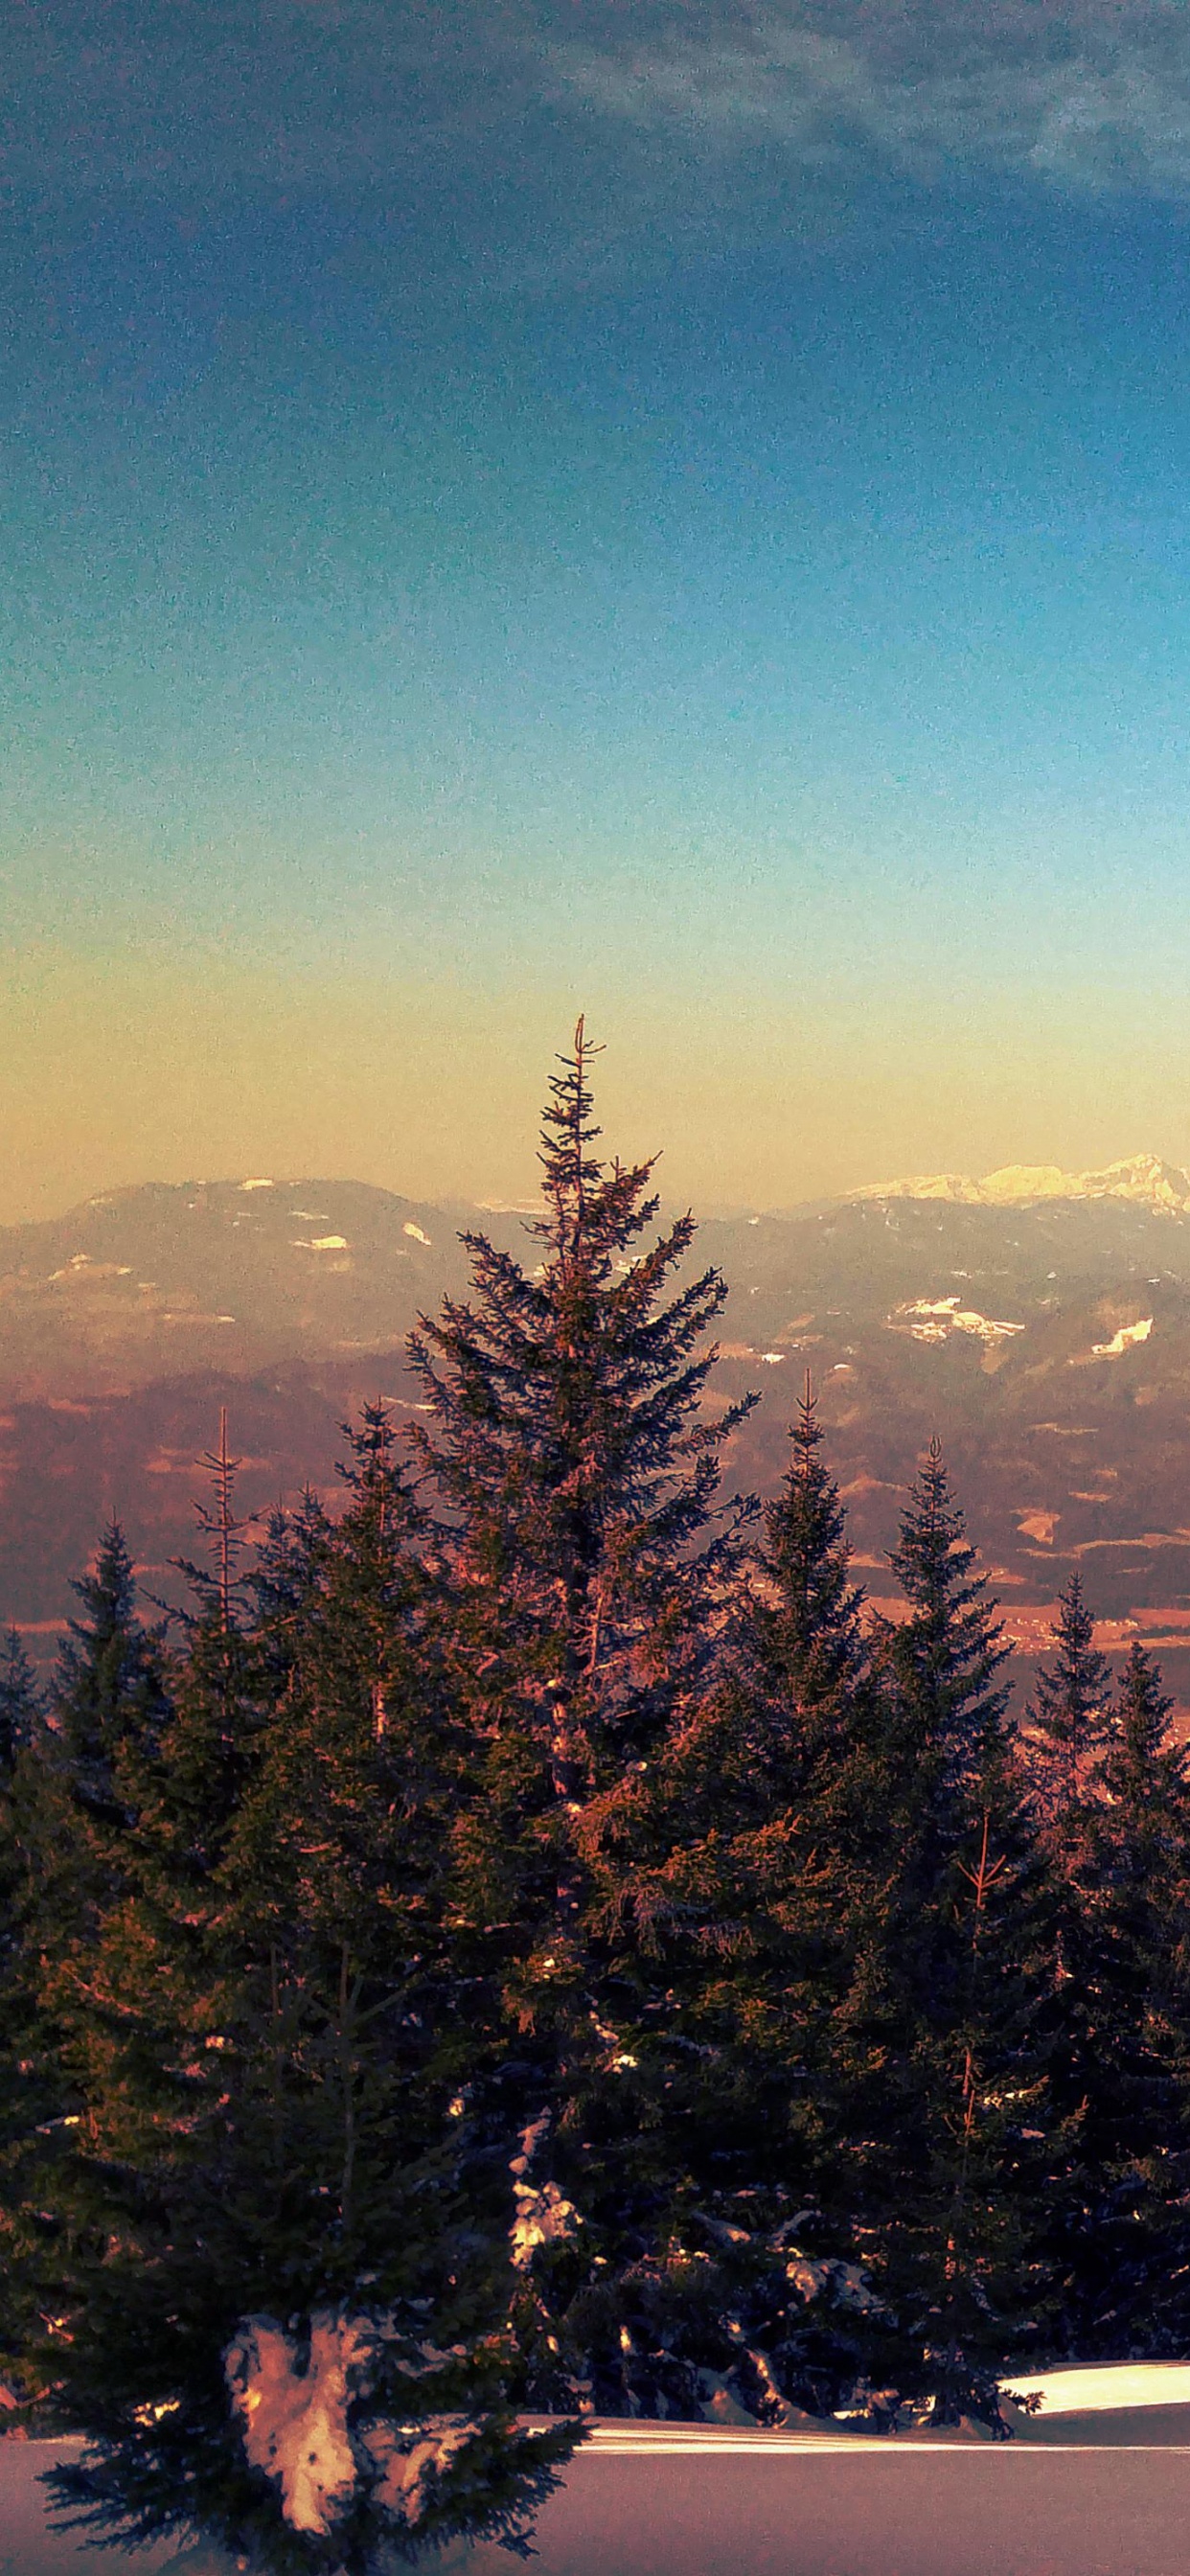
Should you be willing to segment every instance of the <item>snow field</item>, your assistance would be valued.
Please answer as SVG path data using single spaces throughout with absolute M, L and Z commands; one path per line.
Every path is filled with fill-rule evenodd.
M 1127 2364 L 1070 2369 L 1016 2382 L 1045 2398 L 1038 2416 L 1017 2415 L 1020 2439 L 1003 2445 L 959 2436 L 863 2437 L 812 2422 L 781 2431 L 672 2422 L 598 2423 L 538 2520 L 533 2576 L 1184 2576 L 1190 2561 L 1190 2363 Z M 0 2440 L 0 2576 L 134 2576 L 233 2576 L 234 2562 L 200 2544 L 94 2556 L 76 2535 L 49 2532 L 37 2473 L 78 2445 Z M 517 2563 L 492 2545 L 433 2554 L 426 2576 L 508 2576 Z

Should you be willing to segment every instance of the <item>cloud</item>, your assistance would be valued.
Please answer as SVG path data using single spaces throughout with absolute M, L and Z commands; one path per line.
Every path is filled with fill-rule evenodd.
M 0 63 L 0 144 L 9 199 L 70 202 L 98 189 L 182 202 L 244 192 L 320 192 L 405 208 L 417 234 L 466 232 L 496 272 L 506 239 L 511 269 L 597 266 L 627 237 L 742 226 L 753 193 L 732 178 L 749 154 L 763 155 L 786 221 L 835 205 L 856 174 L 893 170 L 925 178 L 979 170 L 1014 174 L 1069 193 L 1190 197 L 1190 13 L 1182 0 L 1082 0 L 1064 9 L 1039 0 L 587 0 L 223 0 L 208 10 L 195 0 L 48 0 L 14 19 Z
M 1004 4 L 973 11 L 964 0 L 942 0 L 939 6 L 772 7 L 755 12 L 711 9 L 642 43 L 604 29 L 602 42 L 577 33 L 550 42 L 544 54 L 560 95 L 604 117 L 657 133 L 667 130 L 709 153 L 732 153 L 754 142 L 778 146 L 805 169 L 840 172 L 873 161 L 924 178 L 971 166 L 999 169 L 1078 192 L 1140 191 L 1168 199 L 1190 195 L 1190 27 L 1184 10 L 1102 1 L 1063 13 Z

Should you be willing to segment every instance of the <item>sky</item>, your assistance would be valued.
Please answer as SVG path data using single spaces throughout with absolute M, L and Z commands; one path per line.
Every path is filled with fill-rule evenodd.
M 1081 1169 L 1142 1149 L 1190 1162 L 1190 14 L 1179 0 L 771 0 L 0 0 L 0 1222 L 20 1222 L 122 1182 L 252 1173 L 351 1175 L 423 1198 L 523 1194 L 547 1075 L 580 1010 L 604 1046 L 598 1095 L 610 1150 L 662 1153 L 666 1196 L 705 1207 L 784 1206 L 896 1173 L 1044 1161 Z

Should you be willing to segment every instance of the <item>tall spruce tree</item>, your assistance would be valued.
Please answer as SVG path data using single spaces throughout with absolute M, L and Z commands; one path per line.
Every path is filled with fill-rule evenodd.
M 43 2065 L 34 1944 L 32 1939 L 33 1893 L 24 1845 L 25 1778 L 41 1716 L 41 1704 L 32 1669 L 15 1626 L 10 1629 L 0 1670 L 0 2373 L 5 2375 L 7 2397 L 13 2400 L 33 2328 L 32 2228 L 23 2213 L 25 2179 L 34 2161 L 37 2132 L 61 2107 L 52 2067 Z
M 121 1886 L 129 1831 L 134 1820 L 121 1774 L 131 1754 L 149 1754 L 159 1741 L 170 1714 L 160 1628 L 147 1625 L 139 1614 L 135 1577 L 122 1529 L 114 1519 L 103 1536 L 94 1570 L 73 1583 L 84 1615 L 71 1620 L 50 1689 L 49 1723 L 38 1739 L 39 1802 L 36 1863 L 40 1888 L 39 1937 L 47 1959 L 63 1960 L 93 1928 Z
M 845 1518 L 836 1483 L 820 1455 L 823 1435 L 809 1373 L 790 1435 L 791 1461 L 777 1496 L 763 1508 L 763 1540 L 756 1557 L 762 1585 L 750 1603 L 750 1631 L 756 1650 L 772 1673 L 780 1675 L 803 1713 L 836 1707 L 856 1685 L 868 1664 L 862 1627 L 863 1591 L 853 1584 Z
M 939 1794 L 965 1815 L 980 1806 L 988 1777 L 1001 1771 L 1010 1739 L 1005 1720 L 1010 1692 L 1001 1677 L 1008 1652 L 958 1506 L 953 1500 L 940 1442 L 935 1437 L 917 1479 L 889 1562 L 909 1607 L 909 1616 L 887 1640 L 891 1669 L 898 1683 L 910 1757 L 932 1764 Z
M 1125 1664 L 1098 1767 L 1100 1798 L 1094 1812 L 1092 1858 L 1082 1877 L 1090 1926 L 1089 2058 L 1079 2128 L 1078 2191 L 1072 2193 L 1075 2240 L 1068 2293 L 1072 2339 L 1082 2354 L 1135 2350 L 1182 2351 L 1190 2318 L 1186 2285 L 1190 2246 L 1186 2191 L 1190 2182 L 1190 1752 L 1173 1736 L 1173 1706 L 1151 1654 L 1133 1644 Z
M 1106 1743 L 1111 1695 L 1111 1678 L 1107 1658 L 1094 1646 L 1094 1617 L 1083 1593 L 1081 1577 L 1076 1569 L 1060 1596 L 1052 1637 L 1052 1660 L 1039 1668 L 1027 1714 L 1023 1753 L 1036 1801 L 1041 1830 L 1058 1868 L 1075 1871 L 1085 1857 L 1088 1823 L 1097 1801 L 1096 1771 Z
M 90 1988 L 115 2042 L 92 2060 L 85 2127 L 64 2163 L 59 2192 L 92 2222 L 73 2232 L 61 2286 L 71 2339 L 58 2367 L 58 2414 L 89 2437 L 90 2457 L 56 2477 L 59 2500 L 107 2534 L 145 2539 L 191 2523 L 269 2571 L 363 2570 L 409 2558 L 459 2532 L 516 2533 L 573 2436 L 564 2424 L 543 2437 L 519 2429 L 514 2412 L 520 2357 L 510 2326 L 509 2180 L 466 2164 L 456 1990 L 444 1991 L 440 1892 L 451 1762 L 418 1561 L 419 1513 L 395 1465 L 388 1417 L 373 1407 L 353 1438 L 344 1517 L 298 1534 L 306 1581 L 287 1587 L 287 1645 L 278 1665 L 273 1597 L 261 1649 L 243 1625 L 227 1440 L 214 1458 L 213 1573 L 201 1569 L 170 1724 L 137 1778 L 136 1884 L 103 1924 L 89 1958 Z
M 91 2070 L 112 2036 L 89 1988 L 89 1966 L 102 1924 L 128 1895 L 136 1819 L 121 1772 L 130 1750 L 157 1742 L 170 1714 L 161 1634 L 141 1621 L 131 1561 L 119 1526 L 113 1521 L 101 1541 L 94 1569 L 75 1584 L 83 1615 L 71 1621 L 50 1689 L 48 1710 L 38 1711 L 17 1753 L 9 1803 L 16 1945 L 8 1982 L 17 2080 L 8 2096 L 8 2145 L 0 2187 L 8 2257 L 5 2281 L 6 2334 L 34 2398 L 57 2373 L 37 2318 L 58 2308 L 52 2286 L 90 2229 L 90 2208 L 59 2185 L 86 2115 Z
M 417 1455 L 445 1510 L 437 1539 L 449 1595 L 450 1683 L 469 1732 L 468 1776 L 455 1840 L 457 1937 L 474 1970 L 473 2015 L 483 2017 L 495 2052 L 491 2079 L 474 2094 L 472 2116 L 514 2167 L 525 2314 L 543 2318 L 560 2354 L 530 2392 L 547 2405 L 571 2404 L 581 2382 L 603 2407 L 624 2405 L 625 2284 L 656 2260 L 676 2189 L 673 2131 L 665 2126 L 672 2010 L 654 1920 L 673 1900 L 657 1861 L 672 1828 L 658 1813 L 659 1762 L 708 1685 L 744 1508 L 717 1503 L 722 1450 L 745 1406 L 708 1419 L 700 1408 L 715 1353 L 705 1343 L 727 1291 L 714 1270 L 673 1284 L 695 1237 L 689 1216 L 643 1246 L 657 1213 L 650 1166 L 599 1162 L 590 1088 L 591 1049 L 580 1020 L 572 1053 L 551 1083 L 542 1141 L 543 1215 L 528 1229 L 542 1257 L 532 1271 L 479 1235 L 467 1235 L 474 1295 L 423 1321 L 409 1348 L 432 1419 L 413 1433 Z
M 31 1743 L 41 1711 L 41 1701 L 33 1671 L 15 1623 L 8 1630 L 0 1663 L 0 1789 L 11 1784 L 20 1751 Z
M 111 2024 L 92 1993 L 91 1962 L 105 1925 L 127 1900 L 136 1881 L 137 1772 L 159 1747 L 172 1715 L 162 1628 L 141 1618 L 134 1573 L 122 1530 L 113 1520 L 100 1543 L 94 1569 L 73 1584 L 84 1615 L 71 1621 L 51 1684 L 47 1719 L 36 1730 L 17 1776 L 20 1829 L 29 1898 L 27 1941 L 36 1965 L 39 2057 L 62 2097 L 62 2119 L 83 2114 L 96 2064 L 114 2044 Z
M 999 2372 L 1038 2330 L 1045 2286 L 1035 2203 L 1044 2181 L 1049 2113 L 1043 1892 L 1008 1721 L 1002 1635 L 936 1440 L 914 1486 L 891 1561 L 907 1601 L 907 1618 L 878 1630 L 884 1732 L 877 1766 L 883 1847 L 874 1850 L 867 1901 L 857 1907 L 852 1987 L 838 2018 L 833 2094 L 840 2133 L 837 2185 L 888 2311 L 884 2367 L 905 2396 L 931 2397 L 936 2420 L 954 2422 L 967 2410 L 1003 2430 L 996 2391 Z
M 1048 2249 L 1057 2294 L 1052 2329 L 1056 2348 L 1081 2355 L 1088 2328 L 1088 2309 L 1102 2293 L 1100 2220 L 1106 2191 L 1104 2114 L 1113 2095 L 1112 2044 L 1102 1996 L 1108 1965 L 1099 1892 L 1099 1823 L 1104 1794 L 1100 1772 L 1111 1716 L 1112 1683 L 1107 1659 L 1094 1647 L 1094 1618 L 1077 1571 L 1060 1596 L 1052 1637 L 1052 1657 L 1039 1668 L 1020 1743 L 1020 1759 L 1047 1881 L 1045 1942 L 1050 1971 L 1045 2016 L 1050 2038 L 1049 2083 L 1056 2146 L 1048 2200 Z
M 692 2200 L 682 2230 L 703 2268 L 702 2350 L 732 2403 L 772 2422 L 791 2404 L 829 2411 L 845 2400 L 866 2365 L 873 2308 L 849 2254 L 849 2233 L 814 2212 L 835 2151 L 830 2092 L 834 2023 L 849 1990 L 856 1905 L 868 1886 L 875 1728 L 868 1658 L 838 1490 L 821 1456 L 822 1431 L 809 1381 L 791 1433 L 791 1463 L 778 1493 L 763 1511 L 758 1542 L 745 1561 L 716 1678 L 660 1765 L 672 1840 L 658 1875 L 668 1893 L 664 1961 L 686 2054 L 670 2095 L 681 2107 L 682 2152 Z

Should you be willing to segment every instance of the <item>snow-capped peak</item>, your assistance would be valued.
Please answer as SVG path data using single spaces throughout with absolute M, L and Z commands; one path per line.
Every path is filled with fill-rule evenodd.
M 911 1177 L 863 1186 L 848 1195 L 854 1200 L 905 1198 L 991 1206 L 1021 1206 L 1052 1199 L 1077 1200 L 1119 1199 L 1158 1213 L 1181 1215 L 1190 1211 L 1190 1174 L 1150 1154 L 1138 1154 L 1094 1171 L 1070 1173 L 1055 1165 L 1002 1167 L 978 1179 L 955 1173 Z

